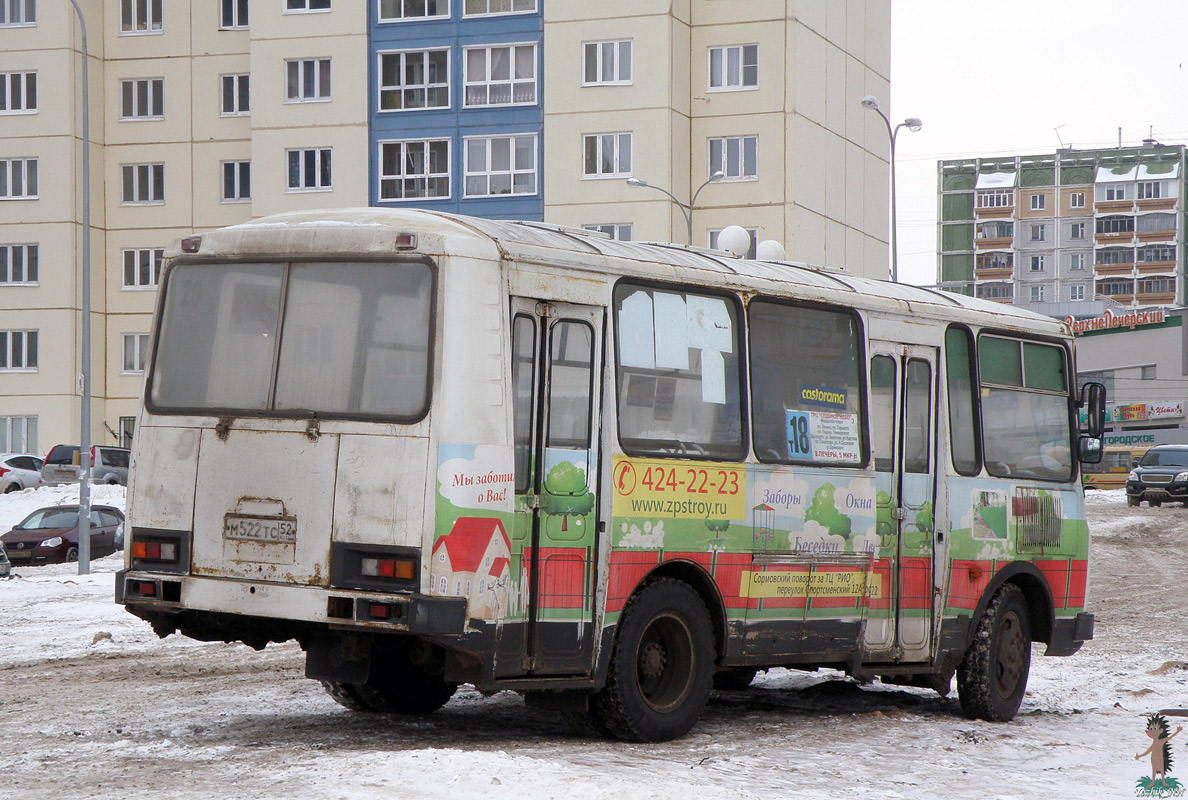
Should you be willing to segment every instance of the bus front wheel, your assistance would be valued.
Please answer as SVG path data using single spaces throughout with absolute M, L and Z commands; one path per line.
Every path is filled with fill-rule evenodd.
M 963 713 L 970 719 L 979 718 L 990 721 L 1006 722 L 1012 719 L 1020 707 L 1028 679 L 1032 644 L 1027 604 L 1021 590 L 1013 584 L 1006 584 L 994 595 L 979 622 L 972 641 L 957 671 L 958 694 Z
M 689 731 L 698 720 L 708 699 L 715 671 L 713 631 L 708 612 L 700 596 L 685 582 L 664 578 L 647 585 L 627 606 L 621 617 L 606 684 L 592 699 L 592 710 L 600 724 L 617 737 L 633 741 L 664 741 L 676 738 Z

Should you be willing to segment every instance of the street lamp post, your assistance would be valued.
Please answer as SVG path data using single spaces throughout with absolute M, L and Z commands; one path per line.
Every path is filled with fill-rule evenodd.
M 708 185 L 724 178 L 724 172 L 719 170 L 714 173 L 694 191 L 690 202 L 687 206 L 679 200 L 669 191 L 660 187 L 650 184 L 643 180 L 633 177 L 626 179 L 627 186 L 634 188 L 650 188 L 661 192 L 666 195 L 676 204 L 683 214 L 687 224 L 687 243 L 692 246 L 692 223 L 691 214 L 695 206 L 698 195 Z
M 897 237 L 896 204 L 895 149 L 896 137 L 900 128 L 906 127 L 913 132 L 918 132 L 922 127 L 922 121 L 918 118 L 908 118 L 892 127 L 891 122 L 881 109 L 878 101 L 875 97 L 868 95 L 861 98 L 861 104 L 864 109 L 875 111 L 884 122 L 889 136 L 890 146 L 891 219 L 891 282 L 897 282 Z
M 90 192 L 88 52 L 85 19 L 77 0 L 70 0 L 77 15 L 81 31 L 82 76 L 82 144 L 83 193 L 82 272 L 81 379 L 82 389 L 80 463 L 78 574 L 82 575 L 90 573 L 90 512 L 89 484 L 91 468 L 90 420 L 91 390 L 91 356 L 90 237 Z

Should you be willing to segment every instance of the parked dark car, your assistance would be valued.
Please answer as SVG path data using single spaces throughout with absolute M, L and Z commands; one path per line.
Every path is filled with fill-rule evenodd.
M 78 542 L 79 506 L 75 504 L 41 508 L 33 512 L 14 528 L 1 536 L 0 540 L 12 564 L 16 566 L 38 564 L 73 562 L 78 560 Z M 124 513 L 119 509 L 109 506 L 92 506 L 90 517 L 91 558 L 99 558 L 117 551 L 117 534 L 123 534 Z
M 97 484 L 126 485 L 130 456 L 130 449 L 97 445 L 91 447 L 92 461 L 91 482 Z M 46 485 L 52 486 L 79 481 L 81 474 L 79 445 L 60 444 L 53 446 L 47 455 L 41 470 L 42 477 Z
M 1126 483 L 1127 500 L 1130 506 L 1138 506 L 1144 499 L 1152 506 L 1159 506 L 1165 501 L 1183 502 L 1188 506 L 1188 445 L 1158 445 L 1148 449 L 1129 474 Z

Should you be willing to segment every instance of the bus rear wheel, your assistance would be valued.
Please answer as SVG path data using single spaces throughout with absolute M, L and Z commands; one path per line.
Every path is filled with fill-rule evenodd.
M 672 579 L 660 579 L 646 586 L 629 604 L 621 617 L 606 684 L 592 699 L 592 711 L 601 725 L 618 738 L 634 741 L 664 741 L 676 738 L 688 732 L 698 720 L 708 699 L 715 671 L 713 630 L 704 602 L 688 584 Z
M 970 719 L 979 718 L 990 721 L 1003 722 L 1011 720 L 1019 710 L 1025 691 L 1029 673 L 1032 644 L 1027 604 L 1021 590 L 1013 584 L 1006 584 L 994 595 L 979 622 L 972 641 L 957 671 L 958 694 L 963 713 Z

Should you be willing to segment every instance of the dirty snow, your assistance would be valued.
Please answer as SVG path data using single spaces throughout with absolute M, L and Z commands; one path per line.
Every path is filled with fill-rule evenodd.
M 514 693 L 485 698 L 466 688 L 433 716 L 413 720 L 347 712 L 302 676 L 303 655 L 293 643 L 255 652 L 241 645 L 203 644 L 172 636 L 164 641 L 111 601 L 120 555 L 95 561 L 92 574 L 79 577 L 75 565 L 17 568 L 15 578 L 0 582 L 3 622 L 0 626 L 0 796 L 7 798 L 382 798 L 595 799 L 604 798 L 940 798 L 1129 797 L 1149 766 L 1133 757 L 1148 746 L 1143 715 L 1159 708 L 1188 706 L 1188 592 L 1188 508 L 1127 508 L 1122 491 L 1090 493 L 1088 504 L 1094 536 L 1090 601 L 1097 618 L 1097 638 L 1072 658 L 1034 658 L 1029 691 L 1019 718 L 1005 725 L 966 720 L 958 713 L 956 696 L 876 684 L 860 687 L 836 673 L 770 672 L 746 691 L 715 693 L 699 725 L 682 741 L 653 745 L 623 744 L 575 732 L 549 713 L 526 708 Z M 0 530 L 5 530 L 34 508 L 77 498 L 72 486 L 0 495 Z M 1188 773 L 1185 736 L 1173 741 L 1173 777 Z M 122 487 L 96 487 L 96 501 L 123 506 Z

